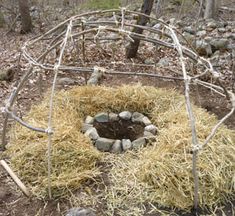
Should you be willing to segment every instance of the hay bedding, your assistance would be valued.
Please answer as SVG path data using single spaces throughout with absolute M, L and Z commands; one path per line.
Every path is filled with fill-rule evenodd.
M 94 191 L 87 193 L 87 199 L 83 199 L 73 196 L 73 202 L 82 205 L 98 205 L 100 198 L 105 205 L 105 214 L 110 216 L 114 213 L 120 215 L 141 215 L 146 211 L 145 207 L 147 203 L 153 212 L 158 210 L 151 204 L 156 203 L 163 206 L 174 207 L 189 210 L 193 204 L 193 187 L 191 143 L 191 133 L 185 107 L 184 97 L 173 91 L 138 86 L 125 86 L 118 88 L 94 87 L 77 87 L 71 90 L 58 92 L 55 98 L 55 106 L 53 120 L 54 129 L 52 161 L 52 191 L 55 198 L 71 196 L 71 192 L 83 187 L 90 179 L 98 188 L 100 183 L 97 179 L 102 178 L 102 170 L 100 164 L 112 164 L 106 174 L 109 184 L 97 195 Z M 154 124 L 158 125 L 160 132 L 156 142 L 152 145 L 137 152 L 129 152 L 119 155 L 98 152 L 88 139 L 80 132 L 81 124 L 87 115 L 94 115 L 99 112 L 112 112 L 117 113 L 124 110 L 146 114 Z M 234 196 L 235 156 L 235 138 L 234 131 L 230 130 L 223 126 L 210 143 L 199 155 L 198 163 L 200 183 L 200 203 L 201 207 L 211 206 Z M 47 197 L 47 166 L 46 161 L 47 135 L 36 133 L 16 124 L 11 134 L 11 141 L 8 147 L 7 153 L 11 158 L 11 164 L 23 180 L 32 190 L 35 195 L 42 198 Z M 197 124 L 198 136 L 200 141 L 204 140 L 217 120 L 215 116 L 209 114 L 203 109 L 194 107 Z M 48 108 L 48 98 L 39 105 L 33 107 L 26 118 L 28 122 L 45 128 L 47 124 Z

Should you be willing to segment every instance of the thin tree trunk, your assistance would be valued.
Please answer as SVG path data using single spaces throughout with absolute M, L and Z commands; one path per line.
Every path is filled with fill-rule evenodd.
M 219 10 L 220 0 L 206 0 L 206 4 L 204 17 L 205 19 L 209 19 L 211 18 L 216 19 L 218 18 L 218 14 Z
M 18 0 L 19 6 L 19 10 L 21 17 L 22 28 L 21 29 L 21 33 L 27 33 L 31 31 L 32 29 L 32 24 L 29 8 L 28 0 Z
M 0 28 L 1 28 L 5 25 L 5 21 L 4 16 L 0 7 Z
M 203 8 L 204 4 L 203 6 L 204 0 L 200 0 L 200 3 L 198 15 L 198 19 L 202 17 L 203 17 L 203 12 L 204 6 Z
M 134 39 L 133 38 L 134 42 L 130 42 L 130 43 L 126 50 L 126 57 L 128 58 L 132 58 L 136 57 L 140 41 L 139 39 Z M 141 13 L 143 13 L 147 15 L 151 15 L 150 14 L 153 6 L 154 0 L 144 0 L 143 5 L 142 3 Z M 139 16 L 137 23 L 137 25 L 140 25 L 145 26 L 149 20 L 149 19 L 144 16 Z M 135 33 L 141 34 L 143 33 L 143 29 L 138 28 L 134 28 L 133 31 Z
M 69 6 L 69 2 L 70 4 L 69 0 L 63 0 L 63 6 L 65 7 Z
M 156 14 L 156 18 L 158 18 L 162 16 L 162 12 L 164 0 L 158 0 L 156 3 L 156 10 L 155 8 Z

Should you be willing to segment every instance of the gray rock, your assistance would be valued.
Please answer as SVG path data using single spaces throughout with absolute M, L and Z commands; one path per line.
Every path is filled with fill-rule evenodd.
M 226 31 L 226 29 L 224 28 L 218 28 L 218 32 L 223 33 L 227 32 Z
M 193 45 L 195 42 L 195 36 L 189 33 L 185 32 L 184 31 L 183 35 L 185 39 L 186 39 L 188 43 Z M 183 39 L 182 38 L 182 42 L 185 43 L 185 40 Z
M 84 133 L 89 129 L 93 127 L 93 125 L 85 123 L 83 123 L 81 129 L 82 132 Z
M 89 128 L 85 133 L 85 137 L 86 136 L 93 140 L 97 140 L 99 137 L 98 133 L 96 129 L 97 128 L 91 127 L 93 128 Z
M 85 123 L 88 124 L 93 124 L 94 122 L 94 118 L 90 116 L 87 116 L 85 120 Z
M 153 28 L 157 29 L 161 29 L 162 28 L 162 24 L 158 23 L 154 25 Z
M 142 120 L 142 122 L 143 122 L 145 126 L 147 126 L 151 124 L 151 122 L 147 116 L 144 116 Z
M 225 38 L 217 38 L 219 39 L 214 39 L 210 41 L 210 45 L 211 45 L 213 51 L 220 50 L 226 50 L 228 48 L 229 40 Z
M 196 34 L 197 36 L 201 38 L 202 37 L 203 37 L 208 33 L 204 30 L 200 31 L 199 30 Z
M 94 117 L 96 121 L 100 123 L 104 123 L 109 121 L 109 117 L 108 113 L 107 113 L 101 112 L 103 113 L 99 113 Z
M 146 117 L 142 114 L 143 113 L 135 112 L 133 113 L 131 118 L 132 122 L 137 123 L 142 123 L 143 122 L 143 118 Z
M 227 51 L 228 50 L 232 51 L 235 50 L 235 44 L 229 43 L 227 47 Z
M 228 24 L 228 22 L 226 21 L 219 21 L 221 22 L 217 22 L 217 28 L 225 28 Z
M 119 117 L 122 119 L 126 120 L 130 120 L 132 115 L 131 112 L 127 111 L 122 111 L 124 112 L 119 113 Z
M 141 137 L 137 139 L 132 142 L 133 149 L 137 150 L 145 146 L 146 144 L 146 139 L 143 137 Z
M 145 131 L 152 133 L 154 135 L 156 135 L 157 131 L 158 131 L 156 126 L 152 124 L 150 125 L 149 125 L 145 127 Z
M 195 34 L 196 33 L 192 26 L 188 26 L 183 29 L 183 30 L 188 33 L 190 33 L 190 35 Z
M 119 119 L 118 114 L 114 113 L 110 113 L 108 114 L 109 120 L 109 121 L 114 122 L 114 121 L 118 121 Z
M 121 140 L 116 140 L 112 146 L 111 151 L 109 152 L 114 153 L 121 153 L 122 151 L 122 149 Z
M 204 39 L 207 43 L 211 43 L 209 42 L 214 38 L 210 36 L 206 36 Z
M 211 45 L 204 40 L 199 40 L 197 41 L 196 42 L 196 49 L 200 56 L 201 55 L 206 56 L 210 56 L 212 54 L 212 50 Z
M 95 143 L 95 145 L 97 149 L 103 152 L 109 152 L 111 149 L 115 141 L 116 140 L 100 137 L 102 138 L 98 138 Z
M 96 215 L 91 209 L 79 208 L 73 208 L 69 209 L 66 215 L 67 216 L 96 216 Z
M 176 18 L 171 18 L 169 21 L 170 25 L 175 25 L 176 21 Z
M 169 66 L 170 63 L 168 62 L 170 61 L 169 58 L 165 57 L 165 58 L 160 59 L 158 63 L 156 64 L 159 66 L 163 66 L 161 67 L 168 66 Z
M 204 24 L 203 23 L 205 22 L 203 21 L 204 22 L 200 24 L 200 22 L 197 28 L 199 30 L 205 30 L 206 28 Z
M 91 78 L 87 81 L 87 85 L 93 85 L 91 86 L 97 85 L 99 80 L 98 79 L 97 77 L 89 77 Z
M 59 78 L 57 82 L 59 86 L 60 85 L 72 85 L 76 84 L 76 81 L 73 79 L 66 77 L 62 78 Z
M 97 85 L 104 75 L 104 71 L 100 70 L 102 69 L 97 68 L 91 75 L 87 83 L 87 85 Z
M 143 62 L 148 65 L 152 65 L 156 63 L 151 59 L 147 59 Z
M 226 31 L 229 31 L 227 32 L 232 31 L 233 27 L 229 25 L 227 26 L 226 27 Z
M 128 150 L 132 148 L 132 143 L 130 139 L 122 139 L 122 147 L 123 151 L 124 151 Z
M 147 131 L 144 131 L 144 137 L 150 137 L 154 136 L 151 132 Z
M 207 23 L 207 27 L 213 29 L 217 28 L 217 22 L 214 20 L 212 20 Z
M 230 39 L 235 40 L 235 33 L 230 33 L 230 35 L 229 33 L 227 37 Z

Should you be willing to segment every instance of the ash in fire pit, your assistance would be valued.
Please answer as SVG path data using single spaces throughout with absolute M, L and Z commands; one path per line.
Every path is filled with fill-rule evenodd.
M 154 141 L 157 133 L 157 127 L 151 123 L 148 117 L 138 112 L 132 113 L 128 111 L 124 111 L 118 114 L 112 113 L 98 113 L 95 117 L 87 116 L 84 123 L 82 127 L 82 132 L 91 139 L 96 148 L 101 151 L 105 152 L 120 153 L 125 151 L 133 149 L 137 150 L 141 148 L 146 146 L 150 141 Z

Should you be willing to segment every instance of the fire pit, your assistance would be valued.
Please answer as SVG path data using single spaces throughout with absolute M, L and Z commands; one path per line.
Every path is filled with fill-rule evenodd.
M 123 111 L 118 114 L 114 113 L 107 113 L 103 112 L 99 113 L 93 117 L 87 116 L 84 122 L 82 127 L 82 131 L 86 136 L 90 138 L 97 149 L 103 152 L 119 153 L 127 151 L 132 149 L 136 150 L 140 149 L 145 146 L 152 141 L 154 141 L 157 133 L 157 127 L 151 123 L 150 119 L 142 113 L 136 112 Z

